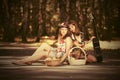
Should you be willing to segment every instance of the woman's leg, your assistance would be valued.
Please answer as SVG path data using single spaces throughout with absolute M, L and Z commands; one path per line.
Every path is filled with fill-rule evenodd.
M 88 54 L 87 57 L 87 62 L 91 63 L 96 62 L 97 62 L 97 60 L 95 56 L 91 54 Z
M 21 60 L 18 60 L 17 63 L 21 62 L 22 63 L 27 63 L 36 61 L 44 57 L 48 57 L 48 54 L 50 50 L 51 46 L 46 43 L 43 43 L 39 46 L 41 47 L 37 47 L 39 48 L 30 56 Z

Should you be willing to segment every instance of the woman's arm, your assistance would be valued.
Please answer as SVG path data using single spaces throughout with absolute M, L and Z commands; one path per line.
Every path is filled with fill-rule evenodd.
M 85 46 L 85 42 L 80 42 L 76 40 L 73 42 L 74 46 L 79 47 L 84 47 Z
M 95 37 L 96 36 L 93 36 L 89 39 L 91 40 L 86 41 L 85 44 L 87 44 L 91 42 Z
M 53 47 L 57 47 L 57 43 L 58 41 L 57 40 L 54 42 L 53 43 L 51 46 Z
M 66 41 L 66 52 L 61 59 L 60 63 L 64 62 L 68 55 L 70 50 L 73 45 L 72 39 L 69 37 L 67 37 L 65 41 Z

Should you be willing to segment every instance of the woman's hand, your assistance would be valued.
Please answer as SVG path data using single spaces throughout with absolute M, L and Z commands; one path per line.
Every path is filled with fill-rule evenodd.
M 90 38 L 91 42 L 95 37 L 96 36 L 93 36 Z
M 74 45 L 80 47 L 84 47 L 85 46 L 85 42 L 81 42 L 81 43 L 77 41 L 74 41 Z
M 78 41 L 75 41 L 73 42 L 75 46 L 80 46 Z
M 94 36 L 92 36 L 89 41 L 86 41 L 86 44 L 90 43 L 94 38 L 97 38 Z

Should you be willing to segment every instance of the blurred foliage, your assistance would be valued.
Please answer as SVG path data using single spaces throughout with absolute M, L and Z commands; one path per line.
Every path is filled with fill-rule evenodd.
M 93 35 L 95 34 L 93 25 L 94 26 L 97 28 L 97 32 L 100 39 L 101 40 L 116 40 L 120 39 L 120 33 L 119 35 L 120 27 L 120 11 L 119 0 L 109 0 L 0 0 L 0 40 L 3 41 L 7 41 L 14 42 L 16 38 L 21 38 L 22 40 L 22 42 L 27 42 L 27 38 L 33 38 L 37 39 L 34 41 L 39 42 L 42 36 L 55 36 L 57 32 L 57 27 L 60 22 L 67 22 L 70 20 L 76 20 L 78 24 L 80 29 L 85 33 L 86 38 L 88 38 Z M 91 12 L 93 16 L 93 18 L 92 20 L 90 16 Z M 92 21 L 94 18 L 95 24 L 93 24 L 93 22 Z

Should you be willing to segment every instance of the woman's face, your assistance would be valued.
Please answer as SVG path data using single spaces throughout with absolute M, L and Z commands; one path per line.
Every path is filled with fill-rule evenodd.
M 69 25 L 70 31 L 75 32 L 75 25 L 71 24 Z
M 60 31 L 61 35 L 64 36 L 67 34 L 68 29 L 66 28 L 61 28 Z

